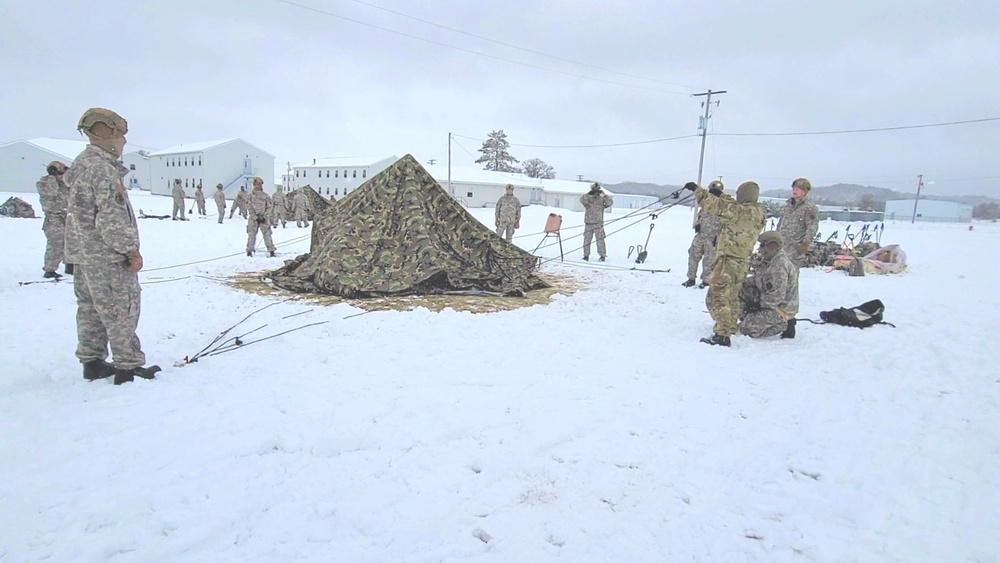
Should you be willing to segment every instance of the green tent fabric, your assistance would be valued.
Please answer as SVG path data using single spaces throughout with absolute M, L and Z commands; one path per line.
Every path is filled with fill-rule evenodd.
M 268 276 L 277 287 L 293 291 L 339 295 L 350 298 L 400 295 L 457 293 L 520 295 L 529 290 L 549 286 L 535 274 L 536 257 L 499 237 L 470 214 L 434 180 L 432 176 L 411 156 L 407 155 L 317 215 L 313 227 L 310 252 L 294 259 Z

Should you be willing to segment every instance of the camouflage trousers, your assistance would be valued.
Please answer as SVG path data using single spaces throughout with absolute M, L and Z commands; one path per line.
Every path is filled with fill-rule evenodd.
M 261 223 L 257 222 L 256 218 L 251 218 L 248 222 L 247 229 L 248 235 L 246 251 L 250 252 L 255 249 L 257 232 L 260 231 L 264 240 L 265 245 L 268 251 L 275 251 L 275 246 L 272 240 L 272 229 L 267 220 Z
M 760 311 L 746 312 L 747 304 L 760 304 L 760 292 L 758 288 L 745 280 L 739 292 L 740 311 L 739 332 L 753 338 L 760 338 L 778 335 L 786 329 L 786 322 L 777 311 L 765 306 Z
M 308 218 L 308 213 L 304 210 L 300 210 L 295 212 L 296 227 L 309 227 Z
M 709 237 L 700 233 L 696 233 L 689 248 L 689 255 L 687 275 L 687 279 L 692 280 L 696 279 L 699 261 L 702 263 L 702 280 L 706 283 L 716 258 L 715 243 L 715 237 Z
M 218 212 L 219 216 L 218 219 L 218 223 L 222 225 L 225 214 L 225 205 L 218 205 L 217 203 Z
M 505 238 L 506 241 L 511 242 L 515 230 L 513 221 L 509 223 L 501 223 L 496 229 L 496 234 Z
M 733 336 L 737 331 L 740 310 L 739 293 L 748 270 L 748 260 L 727 256 L 718 256 L 707 280 L 709 285 L 706 301 L 706 305 L 715 323 L 714 328 L 714 333 L 723 336 Z
M 197 211 L 199 215 L 203 216 L 207 215 L 205 201 L 196 199 L 196 203 Z
M 605 241 L 605 232 L 603 223 L 586 223 L 584 233 L 583 252 L 584 258 L 589 257 L 592 239 L 596 236 L 596 243 L 599 256 L 603 257 L 607 256 Z
M 286 216 L 285 210 L 279 207 L 275 207 L 275 211 L 273 213 L 272 226 L 276 227 L 280 223 L 283 228 L 285 227 L 287 221 Z
M 184 200 L 180 198 L 174 198 L 171 219 L 178 219 L 178 211 L 182 221 L 186 218 L 186 213 Z
M 43 264 L 43 270 L 47 272 L 55 272 L 64 258 L 65 239 L 66 223 L 66 217 L 62 214 L 53 213 L 45 215 L 42 228 L 47 240 Z
M 123 263 L 102 263 L 98 264 L 75 264 L 74 289 L 77 300 L 77 325 L 78 343 L 76 355 L 82 362 L 105 360 L 108 356 L 109 343 L 115 367 L 125 369 L 143 366 L 146 360 L 136 331 L 140 314 L 140 287 L 137 274 L 125 270 Z

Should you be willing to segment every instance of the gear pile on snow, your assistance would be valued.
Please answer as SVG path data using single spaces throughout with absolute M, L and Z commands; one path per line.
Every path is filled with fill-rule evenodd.
M 10 197 L 7 201 L 0 206 L 0 216 L 15 218 L 36 218 L 34 210 L 31 205 L 17 197 Z
M 449 195 L 412 156 L 407 155 L 340 200 L 317 213 L 313 228 L 310 252 L 296 258 L 268 276 L 276 286 L 290 291 L 332 294 L 350 298 L 451 293 L 522 295 L 529 290 L 549 286 L 534 273 L 538 258 L 503 239 L 482 224 Z

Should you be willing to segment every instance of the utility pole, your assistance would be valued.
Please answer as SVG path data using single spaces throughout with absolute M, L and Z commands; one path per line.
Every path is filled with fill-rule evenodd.
M 452 138 L 452 134 L 450 131 L 448 134 L 448 145 L 447 149 L 448 163 L 448 191 L 450 195 L 455 196 L 451 181 L 452 157 L 451 152 Z
M 713 91 L 710 89 L 703 93 L 698 93 L 691 95 L 697 97 L 706 96 L 706 100 L 702 103 L 705 109 L 704 115 L 701 120 L 700 127 L 702 134 L 697 183 L 700 187 L 702 184 L 702 180 L 705 150 L 707 135 L 708 122 L 711 116 L 710 111 L 713 95 L 723 94 L 728 91 Z M 719 105 L 718 100 L 715 105 Z
M 911 218 L 911 224 L 915 223 L 915 219 L 917 214 L 917 208 L 920 195 L 921 189 L 924 184 L 923 179 L 923 174 L 918 175 L 918 184 L 916 197 L 914 203 L 913 212 Z

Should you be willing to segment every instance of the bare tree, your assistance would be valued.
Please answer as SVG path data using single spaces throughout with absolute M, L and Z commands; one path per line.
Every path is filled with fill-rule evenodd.
M 542 160 L 538 158 L 532 158 L 523 162 L 523 171 L 525 175 L 532 178 L 551 179 L 555 178 L 555 172 L 552 166 L 546 163 Z

